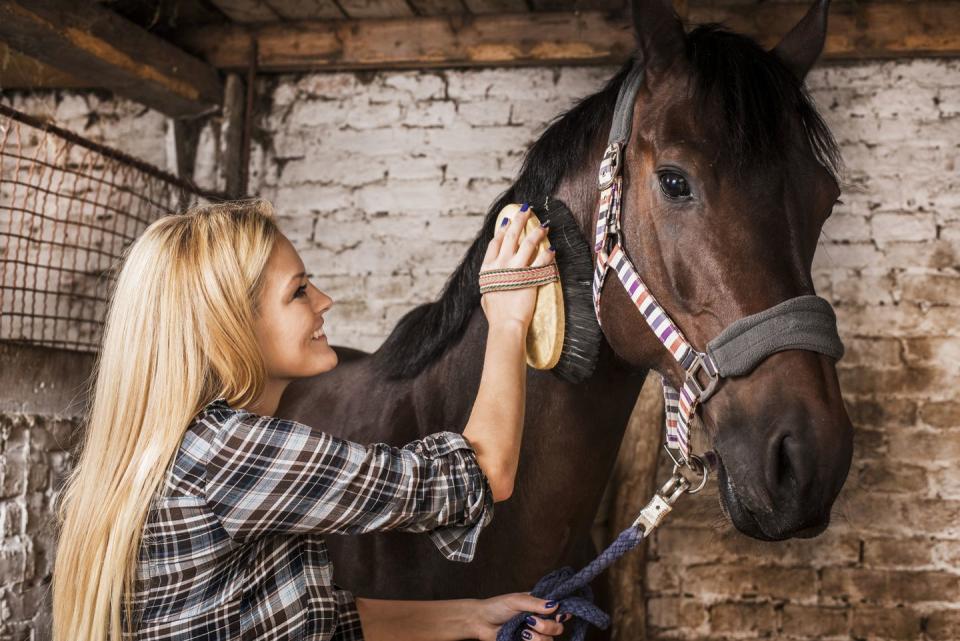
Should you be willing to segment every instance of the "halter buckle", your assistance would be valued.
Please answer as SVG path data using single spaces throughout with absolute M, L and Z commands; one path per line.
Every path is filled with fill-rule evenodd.
M 686 384 L 690 385 L 696 393 L 699 402 L 703 403 L 712 396 L 719 381 L 719 375 L 715 371 L 711 373 L 711 369 L 705 362 L 705 355 L 697 354 L 688 369 L 686 370 L 687 376 Z M 707 378 L 706 384 L 702 384 L 697 377 L 702 370 Z
M 609 145 L 606 150 L 603 157 L 599 174 L 599 190 L 602 191 L 612 186 L 620 171 L 621 159 L 621 145 L 617 141 Z

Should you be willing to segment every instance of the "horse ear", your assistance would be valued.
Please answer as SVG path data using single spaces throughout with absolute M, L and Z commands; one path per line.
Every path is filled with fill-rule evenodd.
M 821 53 L 824 47 L 826 36 L 830 0 L 816 0 L 802 19 L 781 41 L 773 50 L 774 54 L 802 81 Z
M 632 0 L 632 17 L 637 45 L 644 64 L 647 68 L 655 69 L 667 66 L 685 48 L 685 35 L 683 27 L 674 10 L 672 0 Z

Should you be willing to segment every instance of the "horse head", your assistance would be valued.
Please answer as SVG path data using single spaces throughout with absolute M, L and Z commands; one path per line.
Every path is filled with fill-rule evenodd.
M 833 138 L 804 90 L 804 77 L 824 48 L 828 0 L 819 0 L 781 43 L 768 52 L 748 38 L 705 25 L 686 35 L 668 0 L 635 0 L 633 8 L 638 50 L 634 60 L 646 70 L 633 111 L 632 131 L 623 161 L 622 244 L 644 282 L 693 345 L 700 349 L 733 322 L 797 296 L 815 293 L 810 268 L 820 232 L 841 191 L 835 174 L 840 159 Z M 843 405 L 834 359 L 817 353 L 793 349 L 769 355 L 750 374 L 724 379 L 699 413 L 720 459 L 719 481 L 722 506 L 738 530 L 765 540 L 815 536 L 828 526 L 832 505 L 846 478 L 852 454 L 852 427 Z M 642 320 L 624 289 L 608 282 L 601 303 L 604 336 L 618 355 L 636 366 L 653 368 L 679 389 L 685 374 Z

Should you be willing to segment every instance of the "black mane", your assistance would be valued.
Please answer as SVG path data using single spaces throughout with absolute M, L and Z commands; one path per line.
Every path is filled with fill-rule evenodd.
M 594 144 L 607 138 L 618 92 L 634 60 L 629 60 L 601 91 L 583 99 L 563 115 L 557 117 L 529 149 L 517 179 L 489 208 L 480 233 L 467 251 L 466 256 L 448 280 L 438 300 L 414 308 L 402 318 L 375 355 L 375 366 L 388 378 L 411 378 L 421 373 L 425 367 L 460 339 L 472 314 L 479 305 L 478 274 L 486 246 L 493 235 L 495 220 L 502 207 L 513 202 L 539 203 L 552 194 L 565 176 L 581 167 Z M 837 145 L 801 83 L 777 58 L 746 37 L 729 32 L 717 25 L 704 25 L 687 34 L 687 56 L 695 77 L 695 96 L 700 114 L 719 105 L 724 116 L 722 127 L 724 157 L 738 167 L 783 153 L 788 146 L 789 120 L 798 118 L 808 142 L 820 162 L 835 176 L 840 163 Z

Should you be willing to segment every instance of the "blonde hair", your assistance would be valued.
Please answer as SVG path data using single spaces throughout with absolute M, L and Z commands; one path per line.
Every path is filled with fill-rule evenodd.
M 67 482 L 58 512 L 62 525 L 53 578 L 53 641 L 120 641 L 122 633 L 121 607 L 127 623 L 131 623 L 133 590 L 142 531 L 153 497 L 161 486 L 189 422 L 208 402 L 224 396 L 232 406 L 244 406 L 260 396 L 266 373 L 253 325 L 266 262 L 279 235 L 270 204 L 257 200 L 207 205 L 156 220 L 128 249 L 114 289 L 93 374 L 84 418 L 85 436 L 79 460 Z

